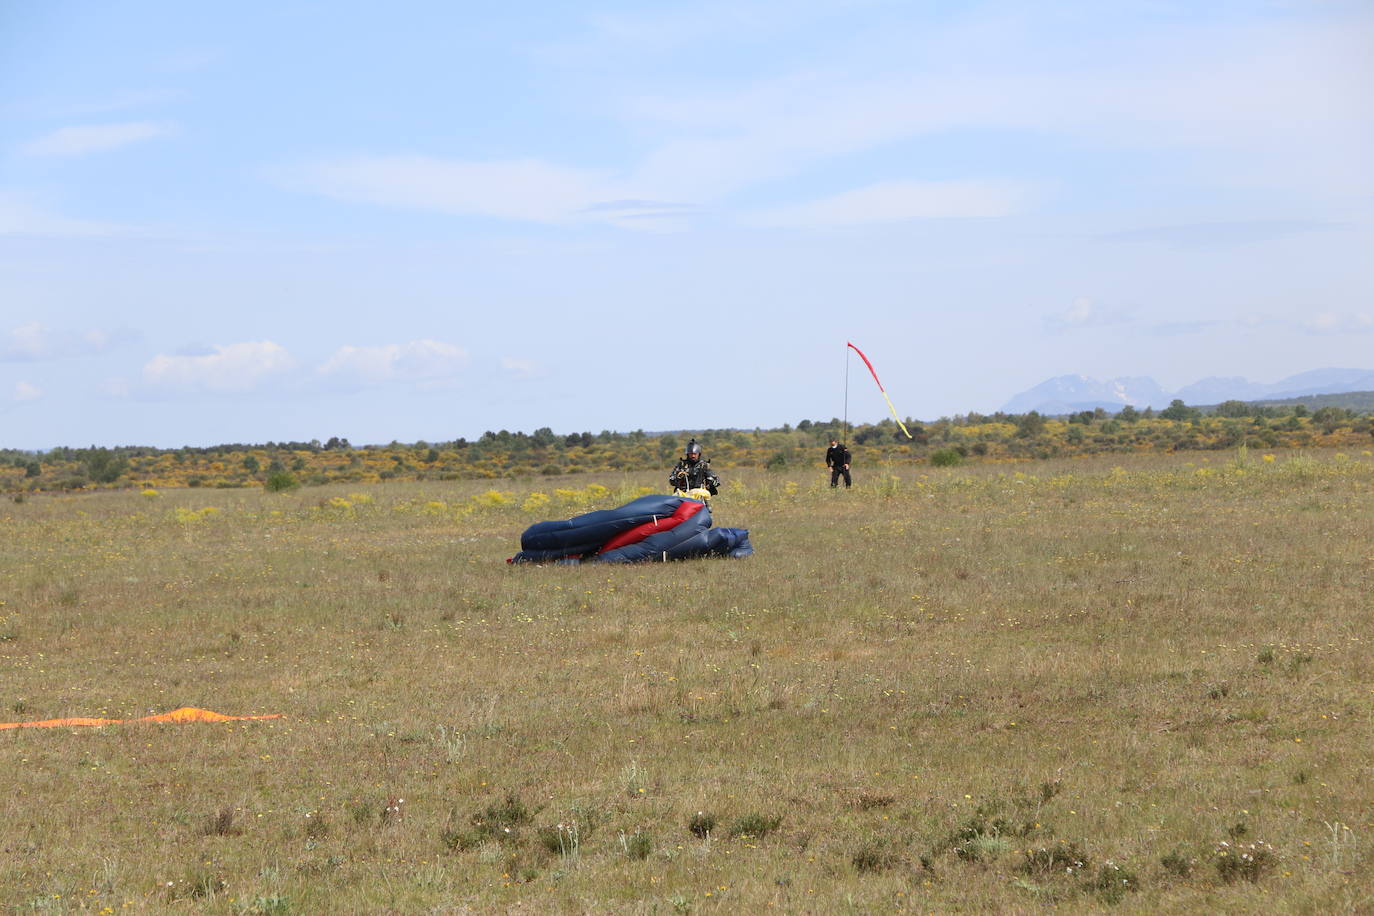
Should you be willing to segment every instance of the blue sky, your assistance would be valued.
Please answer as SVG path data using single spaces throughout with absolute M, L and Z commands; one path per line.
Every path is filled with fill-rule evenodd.
M 1320 366 L 1374 367 L 1374 8 L 1367 3 L 922 3 L 845 0 L 698 3 L 683 11 L 656 4 L 429 3 L 53 3 L 0 5 L 0 448 L 348 438 L 355 443 L 473 438 L 488 429 L 579 431 L 772 426 L 842 414 L 847 340 L 868 352 L 900 412 L 918 418 L 996 409 L 1014 394 L 1056 374 L 1151 376 L 1170 389 L 1216 374 L 1267 382 Z M 850 420 L 878 420 L 886 406 L 850 364 Z

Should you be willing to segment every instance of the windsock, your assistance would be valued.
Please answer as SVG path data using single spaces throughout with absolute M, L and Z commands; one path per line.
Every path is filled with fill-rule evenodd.
M 858 354 L 871 373 L 893 417 L 897 424 L 908 439 L 913 438 L 899 416 L 891 400 L 878 377 L 871 362 L 861 350 L 851 342 L 846 345 Z

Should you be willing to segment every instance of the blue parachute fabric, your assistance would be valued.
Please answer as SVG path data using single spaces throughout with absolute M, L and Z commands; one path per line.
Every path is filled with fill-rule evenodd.
M 615 536 L 645 523 L 672 516 L 684 498 L 667 495 L 646 495 L 617 508 L 592 512 L 569 519 L 540 522 L 527 528 L 521 538 L 521 552 L 514 561 L 541 561 L 596 553 L 604 544 Z
M 601 562 L 624 563 L 673 560 L 712 556 L 743 557 L 754 553 L 746 529 L 711 528 L 711 511 L 705 506 L 670 528 L 654 532 L 637 541 L 600 554 L 602 547 L 613 538 L 643 524 L 672 517 L 688 498 L 651 494 L 632 501 L 621 507 L 588 513 L 568 520 L 536 523 L 522 534 L 521 551 L 510 562 Z
M 749 539 L 749 533 L 747 529 L 732 528 L 716 528 L 708 532 L 708 548 L 712 554 L 716 554 L 732 558 L 739 558 L 752 555 L 754 550 Z
M 722 528 L 708 528 L 710 523 L 709 514 L 704 510 L 670 530 L 653 535 L 639 542 L 602 554 L 595 558 L 598 562 L 623 562 L 664 561 L 712 556 L 721 556 L 737 558 L 748 556 L 754 552 L 746 529 Z M 701 518 L 701 524 L 692 524 Z

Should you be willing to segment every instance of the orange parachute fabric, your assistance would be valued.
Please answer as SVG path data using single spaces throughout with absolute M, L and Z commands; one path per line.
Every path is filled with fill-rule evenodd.
M 132 719 L 111 719 L 80 717 L 26 722 L 0 723 L 0 729 L 65 727 L 70 726 L 100 726 L 141 722 L 168 723 L 201 722 L 218 722 L 282 718 L 281 714 L 276 714 L 241 716 L 227 715 L 204 709 L 192 707 L 184 707 L 169 712 Z

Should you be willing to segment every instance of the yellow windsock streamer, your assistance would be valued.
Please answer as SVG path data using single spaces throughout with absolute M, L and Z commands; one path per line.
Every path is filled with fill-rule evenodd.
M 885 400 L 894 419 L 908 439 L 913 438 L 903 423 L 877 375 L 870 361 L 860 349 L 851 342 L 846 345 L 855 351 L 860 357 L 869 370 Z
M 281 718 L 281 714 L 242 716 L 226 715 L 208 710 L 191 707 L 184 707 L 169 712 L 128 720 L 79 717 L 28 722 L 0 723 L 0 729 L 31 728 L 44 728 L 74 726 L 100 726 L 141 722 L 163 723 L 216 722 Z

